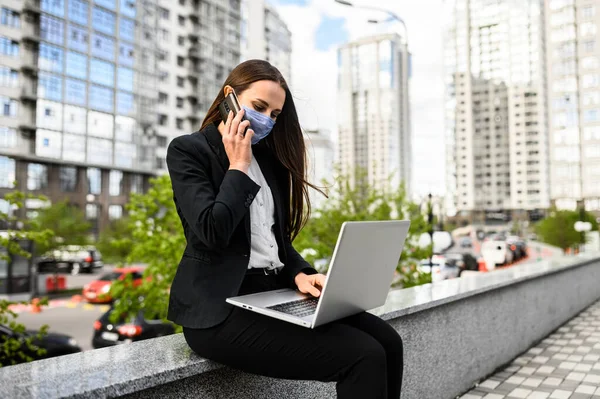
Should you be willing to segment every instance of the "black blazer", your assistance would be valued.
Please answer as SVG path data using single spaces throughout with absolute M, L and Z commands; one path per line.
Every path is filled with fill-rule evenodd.
M 237 170 L 228 170 L 229 163 L 220 134 L 215 125 L 211 124 L 201 131 L 175 138 L 168 147 L 166 159 L 173 190 L 173 197 L 183 228 L 187 244 L 171 286 L 167 319 L 180 325 L 191 328 L 208 328 L 220 323 L 229 315 L 232 306 L 224 302 L 226 298 L 237 295 L 248 267 L 250 251 L 250 218 L 249 207 L 260 188 L 247 174 Z M 300 271 L 310 275 L 317 272 L 298 253 L 293 247 L 284 225 L 287 216 L 290 199 L 290 190 L 285 168 L 278 162 L 263 142 L 253 146 L 253 153 L 272 192 L 275 206 L 275 235 L 279 249 L 279 257 L 283 264 L 282 274 L 290 288 L 296 288 L 294 278 Z

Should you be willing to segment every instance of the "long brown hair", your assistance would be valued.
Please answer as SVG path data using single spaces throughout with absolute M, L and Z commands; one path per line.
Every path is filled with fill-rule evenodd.
M 296 109 L 289 87 L 279 70 L 268 62 L 263 60 L 250 60 L 237 65 L 227 78 L 213 103 L 206 114 L 201 127 L 203 129 L 210 124 L 222 121 L 217 107 L 224 99 L 224 89 L 228 84 L 239 94 L 246 90 L 252 83 L 263 80 L 278 82 L 284 90 L 286 95 L 284 104 L 270 135 L 263 140 L 279 162 L 287 170 L 286 193 L 286 198 L 290 197 L 287 212 L 287 219 L 285 223 L 286 232 L 292 240 L 296 237 L 309 218 L 311 210 L 308 188 L 310 187 L 322 193 L 320 189 L 306 180 L 306 149 L 302 130 L 300 126 Z

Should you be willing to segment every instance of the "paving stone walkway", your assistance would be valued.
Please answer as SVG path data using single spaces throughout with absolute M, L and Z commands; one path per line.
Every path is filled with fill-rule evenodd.
M 495 374 L 461 397 L 461 399 L 510 399 L 515 398 L 538 399 L 600 399 L 600 300 L 582 312 L 534 347 L 514 360 L 507 368 Z

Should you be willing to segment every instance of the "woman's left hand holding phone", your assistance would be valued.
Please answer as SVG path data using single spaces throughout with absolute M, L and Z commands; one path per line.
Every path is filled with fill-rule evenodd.
M 225 124 L 225 130 L 222 137 L 225 150 L 229 160 L 230 165 L 229 169 L 235 169 L 247 173 L 251 162 L 251 140 L 254 133 L 252 129 L 245 130 L 250 126 L 250 122 L 246 120 L 242 120 L 245 111 L 242 108 L 234 117 L 232 111 L 229 112 L 227 120 Z

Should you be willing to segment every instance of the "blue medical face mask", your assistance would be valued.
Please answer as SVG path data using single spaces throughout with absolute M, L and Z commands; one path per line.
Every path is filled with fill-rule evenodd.
M 261 113 L 258 112 L 246 106 L 242 106 L 245 111 L 244 117 L 250 122 L 250 128 L 254 131 L 254 135 L 251 140 L 251 144 L 257 144 L 261 140 L 267 137 L 270 133 L 275 125 L 275 121 Z

